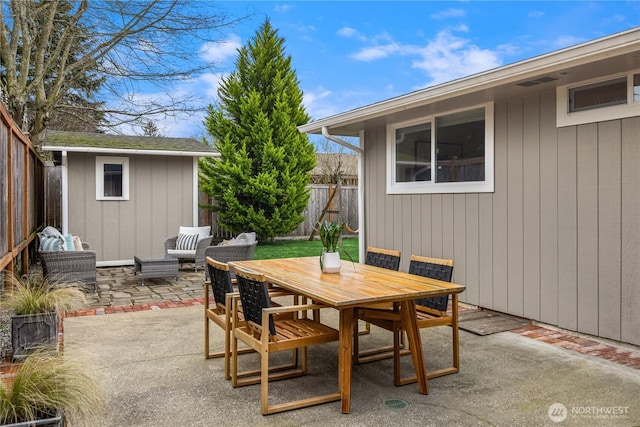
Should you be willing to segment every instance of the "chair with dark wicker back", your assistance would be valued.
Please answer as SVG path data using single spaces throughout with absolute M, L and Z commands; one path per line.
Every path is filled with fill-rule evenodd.
M 453 362 L 452 366 L 428 372 L 427 377 L 432 378 L 453 373 L 459 372 L 459 331 L 457 325 L 453 325 L 453 316 L 447 312 L 449 295 L 441 296 L 420 299 L 416 300 L 417 324 L 419 329 L 440 326 L 452 326 L 452 344 Z M 451 282 L 453 269 L 453 260 L 431 258 L 412 255 L 408 273 L 444 281 Z M 394 309 L 395 315 L 390 315 L 389 310 L 371 309 L 358 309 L 360 318 L 385 329 L 392 331 L 395 339 L 399 339 L 403 332 L 399 313 Z M 402 379 L 400 369 L 400 356 L 406 353 L 397 350 L 393 353 L 394 361 L 394 385 L 402 385 L 411 383 L 416 381 L 415 376 Z
M 365 258 L 365 264 L 398 271 L 401 258 L 401 252 L 399 251 L 372 247 L 368 247 Z M 366 322 L 364 331 L 354 331 L 354 363 L 365 363 L 391 357 L 393 356 L 393 346 L 387 346 L 382 348 L 378 348 L 361 352 L 359 348 L 359 336 L 370 333 L 370 323 Z
M 205 316 L 204 339 L 204 348 L 205 358 L 216 358 L 225 356 L 225 379 L 231 379 L 230 370 L 230 355 L 231 329 L 231 298 L 237 294 L 233 287 L 231 278 L 229 265 L 207 257 L 205 261 L 210 282 L 205 282 L 204 293 L 204 310 Z M 224 330 L 225 337 L 224 344 L 224 351 L 210 352 L 210 322 L 214 323 Z M 209 300 L 209 285 L 210 283 L 215 305 L 212 307 Z M 252 351 L 242 349 L 241 353 Z M 243 320 L 240 314 L 240 321 Z
M 237 281 L 232 276 L 232 270 L 229 265 L 207 256 L 205 260 L 207 275 L 210 279 L 205 281 L 204 294 L 204 311 L 205 317 L 204 340 L 204 353 L 206 359 L 224 357 L 225 363 L 225 379 L 231 379 L 230 368 L 230 359 L 232 320 L 231 312 L 232 298 L 240 296 L 233 285 Z M 210 322 L 214 323 L 224 330 L 225 337 L 223 351 L 210 352 Z M 280 288 L 271 288 L 269 291 L 270 295 L 279 296 L 292 295 Z M 251 349 L 241 349 L 239 355 L 255 351 Z M 241 308 L 238 316 L 241 325 L 244 321 Z M 211 307 L 209 285 L 215 304 Z M 292 366 L 297 365 L 297 360 L 293 359 Z M 273 302 L 274 307 L 280 305 Z M 260 372 L 255 370 L 254 375 Z
M 237 298 L 233 298 L 233 317 L 232 380 L 233 387 L 261 382 L 261 410 L 264 415 L 325 403 L 340 400 L 341 396 L 339 392 L 270 405 L 268 393 L 270 380 L 290 378 L 306 375 L 308 367 L 307 354 L 308 346 L 338 341 L 339 335 L 337 330 L 307 317 L 307 312 L 325 307 L 317 304 L 308 304 L 273 307 L 266 280 L 264 275 L 234 267 L 238 284 L 239 298 L 246 323 L 240 324 L 238 316 L 239 302 Z M 238 351 L 238 341 L 242 341 L 261 355 L 261 369 L 259 378 L 248 378 L 240 379 L 241 375 L 238 371 L 237 355 Z M 301 349 L 301 364 L 293 369 L 274 372 L 269 370 L 269 353 L 291 350 L 296 360 L 298 349 Z M 283 315 L 287 313 L 295 314 L 290 318 L 274 317 L 275 314 Z

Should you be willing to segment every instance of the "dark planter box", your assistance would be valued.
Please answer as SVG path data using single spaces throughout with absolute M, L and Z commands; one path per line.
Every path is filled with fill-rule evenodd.
M 41 427 L 64 427 L 64 416 L 61 414 L 55 417 L 39 419 L 40 420 L 29 421 L 17 423 L 7 424 L 0 425 L 0 427 L 30 427 L 34 426 Z
M 12 335 L 13 357 L 15 359 L 26 355 L 34 349 L 44 347 L 56 349 L 57 345 L 58 317 L 56 311 L 51 313 L 24 315 L 16 315 L 12 316 Z

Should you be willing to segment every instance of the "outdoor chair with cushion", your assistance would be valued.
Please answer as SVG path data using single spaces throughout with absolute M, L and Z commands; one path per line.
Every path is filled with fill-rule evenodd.
M 233 327 L 232 372 L 232 383 L 234 387 L 255 383 L 254 379 L 241 379 L 238 370 L 238 340 L 243 342 L 261 355 L 261 373 L 259 381 L 261 385 L 261 411 L 265 415 L 315 405 L 340 400 L 340 392 L 305 398 L 289 402 L 270 405 L 268 393 L 270 380 L 290 378 L 306 375 L 308 369 L 307 350 L 308 346 L 338 341 L 339 335 L 337 330 L 307 317 L 307 312 L 325 307 L 317 304 L 307 304 L 272 307 L 265 275 L 235 267 L 243 315 L 245 320 L 245 324 L 239 325 L 239 302 L 237 298 L 233 298 L 233 324 L 238 326 Z M 296 355 L 301 348 L 301 362 L 298 368 L 288 371 L 269 372 L 269 353 L 291 350 Z M 276 314 L 281 316 L 286 313 L 294 314 L 292 318 L 277 318 Z
M 195 271 L 197 271 L 198 266 L 204 266 L 205 260 L 205 250 L 211 243 L 212 238 L 211 234 L 211 226 L 193 227 L 186 227 L 180 226 L 178 235 L 165 240 L 164 244 L 165 252 L 165 258 L 177 258 L 181 264 L 186 261 L 193 262 Z
M 43 276 L 53 283 L 79 283 L 85 285 L 92 285 L 95 293 L 97 289 L 96 254 L 90 247 L 88 243 L 80 241 L 79 237 L 61 233 L 54 228 L 49 226 L 38 234 L 40 242 L 38 254 L 42 264 Z
M 452 342 L 453 366 L 432 371 L 426 374 L 429 379 L 453 373 L 459 372 L 459 331 L 457 325 L 453 325 L 453 316 L 447 312 L 449 295 L 435 297 L 416 299 L 417 323 L 419 329 L 440 326 L 452 326 Z M 366 320 L 379 327 L 392 331 L 394 335 L 394 382 L 396 386 L 416 382 L 416 376 L 402 378 L 400 370 L 400 357 L 399 344 L 403 332 L 400 313 L 395 306 L 392 310 L 386 309 L 368 308 L 358 309 L 358 315 L 360 319 Z M 444 281 L 451 282 L 453 269 L 453 260 L 448 260 L 424 257 L 412 255 L 408 273 Z
M 224 241 L 216 246 L 210 246 L 206 248 L 204 253 L 205 257 L 209 257 L 219 262 L 226 263 L 233 261 L 253 260 L 254 256 L 254 252 L 258 242 L 256 239 L 256 232 L 250 233 L 241 233 L 234 239 Z M 205 275 L 205 280 L 209 279 L 209 272 L 207 269 Z M 235 278 L 233 270 L 231 272 L 231 278 Z

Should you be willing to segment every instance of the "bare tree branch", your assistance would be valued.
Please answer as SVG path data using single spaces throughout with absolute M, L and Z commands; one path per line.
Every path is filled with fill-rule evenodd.
M 0 34 L 0 87 L 9 100 L 9 109 L 16 122 L 21 123 L 28 105 L 33 122 L 28 130 L 37 144 L 52 115 L 77 108 L 79 115 L 93 104 L 84 101 L 70 106 L 67 93 L 84 86 L 85 96 L 96 96 L 97 84 L 87 88 L 87 75 L 100 83 L 103 96 L 116 97 L 118 106 L 101 110 L 112 126 L 132 120 L 139 120 L 146 115 L 186 112 L 193 108 L 194 99 L 162 96 L 162 100 L 140 102 L 137 98 L 138 84 L 151 84 L 169 93 L 177 81 L 192 79 L 202 73 L 215 70 L 216 64 L 198 56 L 198 45 L 221 40 L 222 32 L 243 19 L 231 19 L 222 11 L 215 9 L 215 2 L 193 0 L 105 0 L 90 2 L 86 0 L 3 0 L 0 5 L 0 19 L 4 27 Z M 102 108 L 103 103 L 93 103 L 94 108 Z

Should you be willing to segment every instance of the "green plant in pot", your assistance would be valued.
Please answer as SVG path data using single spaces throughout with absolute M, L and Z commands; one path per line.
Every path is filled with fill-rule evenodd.
M 55 347 L 57 343 L 58 323 L 58 313 L 79 307 L 85 302 L 85 295 L 77 286 L 69 285 L 56 286 L 40 274 L 36 273 L 28 276 L 16 277 L 4 287 L 10 289 L 6 301 L 6 305 L 13 313 L 11 318 L 13 355 L 14 359 L 23 357 L 35 348 L 44 347 Z
M 342 252 L 353 262 L 353 260 L 349 253 L 342 247 L 342 233 L 345 228 L 345 223 L 338 223 L 325 220 L 317 230 L 321 240 L 323 247 L 320 259 L 320 264 L 321 270 L 325 273 L 338 273 L 341 267 L 340 256 L 340 252 Z
M 105 397 L 95 381 L 82 366 L 76 362 L 70 361 L 53 351 L 37 350 L 28 355 L 21 363 L 14 365 L 11 371 L 0 376 L 0 425 L 25 426 L 61 426 L 65 425 L 65 419 L 71 420 L 74 425 L 81 420 L 90 420 L 99 415 L 104 407 Z

